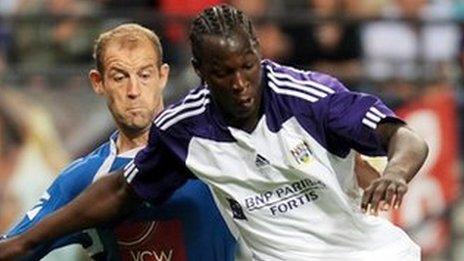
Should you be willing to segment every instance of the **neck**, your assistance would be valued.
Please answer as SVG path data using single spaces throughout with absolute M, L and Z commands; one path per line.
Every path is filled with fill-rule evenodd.
M 260 115 L 258 110 L 256 113 L 247 118 L 237 118 L 228 120 L 227 123 L 229 126 L 240 129 L 246 132 L 251 133 L 256 127 L 259 121 Z
M 129 131 L 120 129 L 120 132 L 117 139 L 116 143 L 117 153 L 120 154 L 145 145 L 147 144 L 149 135 L 149 128 L 145 128 L 145 129 L 139 131 L 134 133 L 134 132 Z
M 259 105 L 250 115 L 245 118 L 240 118 L 230 117 L 230 118 L 227 122 L 228 125 L 242 130 L 246 132 L 251 133 L 256 127 L 261 117 L 264 113 L 263 94 L 264 96 L 263 89 L 262 87 L 259 92 L 257 103 L 258 101 Z
M 116 143 L 117 153 L 120 154 L 131 150 L 139 147 L 146 146 L 148 142 L 149 137 L 150 125 L 142 129 L 133 129 L 123 126 L 125 125 L 119 124 L 117 120 L 116 122 L 119 132 L 119 134 Z M 160 99 L 158 104 L 155 108 L 154 115 L 156 115 L 162 111 L 164 107 L 163 99 Z

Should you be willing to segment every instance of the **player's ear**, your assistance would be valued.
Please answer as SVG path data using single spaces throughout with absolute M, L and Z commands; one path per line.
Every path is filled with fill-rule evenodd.
M 191 61 L 191 63 L 195 71 L 199 78 L 203 81 L 204 77 L 203 79 L 202 74 L 200 70 L 200 63 L 198 59 L 196 58 L 192 58 Z
M 262 49 L 261 44 L 258 38 L 254 38 L 256 39 L 253 39 L 253 46 L 257 52 L 257 54 L 261 60 L 262 58 Z
M 91 69 L 89 73 L 89 78 L 93 89 L 95 93 L 99 95 L 103 95 L 104 91 L 103 86 L 103 76 L 98 70 L 94 69 Z
M 164 89 L 166 85 L 167 81 L 169 77 L 170 67 L 168 64 L 165 63 L 160 66 L 160 79 L 161 83 L 160 85 L 162 89 Z

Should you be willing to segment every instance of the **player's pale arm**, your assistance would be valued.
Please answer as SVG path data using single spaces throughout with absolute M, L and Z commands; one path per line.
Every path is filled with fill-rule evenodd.
M 357 180 L 360 187 L 364 190 L 375 180 L 379 178 L 381 176 L 379 172 L 372 166 L 371 167 L 370 163 L 363 159 L 360 154 L 357 154 L 355 158 L 355 164 L 354 168 Z

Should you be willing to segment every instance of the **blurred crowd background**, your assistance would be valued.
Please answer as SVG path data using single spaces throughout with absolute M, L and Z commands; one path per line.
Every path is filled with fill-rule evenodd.
M 462 191 L 463 180 L 464 96 L 463 80 L 464 64 L 464 1 L 459 0 L 175 0 L 0 0 L 0 234 L 17 221 L 19 215 L 32 207 L 62 167 L 72 159 L 85 154 L 102 142 L 114 128 L 105 103 L 93 94 L 87 78 L 88 70 L 93 67 L 92 52 L 93 42 L 100 32 L 123 22 L 137 22 L 152 29 L 161 36 L 165 53 L 164 60 L 171 65 L 172 73 L 165 95 L 167 103 L 172 102 L 199 82 L 191 67 L 188 39 L 189 23 L 193 15 L 211 4 L 228 3 L 237 6 L 253 18 L 265 57 L 286 64 L 328 73 L 340 78 L 348 88 L 378 95 L 428 141 L 432 151 L 425 166 L 410 186 L 410 190 L 402 208 L 385 216 L 401 226 L 423 247 L 424 260 L 464 260 L 464 197 Z M 372 163 L 381 167 L 382 159 L 372 159 Z

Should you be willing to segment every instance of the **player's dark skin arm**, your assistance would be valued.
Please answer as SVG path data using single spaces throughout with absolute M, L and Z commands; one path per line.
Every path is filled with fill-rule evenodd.
M 25 254 L 31 249 L 41 242 L 48 240 L 87 228 L 93 227 L 103 222 L 117 219 L 125 216 L 131 212 L 141 201 L 135 195 L 127 184 L 121 170 L 112 175 L 108 175 L 102 178 L 90 186 L 80 195 L 68 204 L 53 214 L 44 219 L 25 233 L 7 240 L 0 242 L 0 261 L 12 260 Z
M 404 195 L 407 191 L 407 185 L 417 173 L 425 161 L 428 154 L 428 147 L 425 141 L 413 131 L 403 124 L 386 122 L 381 124 L 377 127 L 376 132 L 382 144 L 387 152 L 388 162 L 382 176 L 372 182 L 370 186 L 365 191 L 363 197 L 361 206 L 363 211 L 377 214 L 380 207 L 381 202 L 388 204 L 386 208 L 391 207 L 398 208 L 401 204 Z

